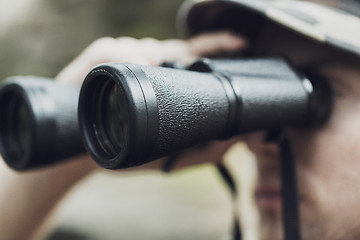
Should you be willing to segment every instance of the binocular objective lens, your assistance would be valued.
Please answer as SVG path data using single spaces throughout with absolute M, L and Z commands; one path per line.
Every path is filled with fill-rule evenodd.
M 98 108 L 95 114 L 96 118 L 96 121 L 94 125 L 98 142 L 103 151 L 110 157 L 114 157 L 121 153 L 125 149 L 128 136 L 128 128 L 129 124 L 128 113 L 128 107 L 125 95 L 121 87 L 116 84 L 113 80 L 109 79 L 101 88 L 99 95 Z
M 128 117 L 127 104 L 123 92 L 119 86 L 115 85 L 111 90 L 108 99 L 108 103 L 105 117 L 106 119 L 106 125 L 108 129 L 109 134 L 112 141 L 120 151 L 125 147 L 124 145 L 126 141 L 128 132 Z
M 11 159 L 15 159 L 20 160 L 26 155 L 31 146 L 31 119 L 29 111 L 25 102 L 21 99 L 15 96 L 9 98 L 7 104 L 5 117 L 1 121 L 1 126 L 3 134 L 3 143 L 6 150 Z
M 15 121 L 14 131 L 16 135 L 22 149 L 24 149 L 28 147 L 30 143 L 31 139 L 31 132 L 30 117 L 26 105 L 22 103 L 20 103 L 17 110 L 16 114 Z

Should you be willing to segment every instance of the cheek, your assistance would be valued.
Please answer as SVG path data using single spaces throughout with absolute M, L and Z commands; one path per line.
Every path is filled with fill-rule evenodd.
M 353 108 L 345 108 L 339 109 L 339 106 L 335 111 L 334 115 L 326 126 L 319 130 L 311 132 L 293 132 L 294 140 L 294 150 L 297 158 L 298 170 L 298 174 L 300 186 L 309 199 L 314 204 L 320 209 L 329 217 L 335 217 L 329 213 L 334 211 L 341 212 L 348 216 L 354 213 L 353 209 L 358 205 L 358 199 L 360 199 L 360 189 L 359 191 L 360 180 L 360 109 Z
M 360 169 L 360 99 L 357 101 L 351 100 L 338 100 L 335 105 L 332 116 L 324 127 L 313 131 L 307 131 L 303 132 L 297 131 L 291 132 L 294 136 L 294 146 L 296 155 L 300 158 L 298 163 L 304 167 L 310 168 L 310 171 L 315 170 L 319 173 L 334 177 L 334 173 L 345 173 L 349 171 Z
M 258 131 L 254 132 L 242 135 L 241 138 L 248 147 L 253 153 L 257 154 L 263 146 L 264 145 L 263 140 L 265 136 L 265 131 Z
M 331 119 L 327 125 L 327 126 L 320 130 L 311 133 L 305 144 L 302 144 L 304 149 L 302 154 L 306 154 L 307 158 L 302 160 L 306 165 L 317 171 L 317 173 L 333 178 L 339 175 L 339 177 L 355 171 L 355 172 L 359 172 L 360 168 L 360 108 L 358 113 L 341 114 L 341 112 Z

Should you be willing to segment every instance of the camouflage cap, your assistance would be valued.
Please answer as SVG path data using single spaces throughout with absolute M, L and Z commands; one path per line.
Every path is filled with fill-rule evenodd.
M 243 34 L 251 40 L 255 39 L 258 33 L 264 24 L 269 22 L 279 25 L 289 31 L 321 44 L 330 46 L 355 55 L 360 57 L 360 0 L 314 0 L 310 1 L 290 0 L 203 0 L 199 1 L 186 2 L 179 13 L 179 25 L 187 35 L 194 35 L 200 32 L 207 31 L 213 31 L 221 29 L 228 29 Z

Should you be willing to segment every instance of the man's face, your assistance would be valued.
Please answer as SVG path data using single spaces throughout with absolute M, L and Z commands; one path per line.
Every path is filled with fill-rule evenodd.
M 360 233 L 360 147 L 360 60 L 347 63 L 339 63 L 325 64 L 318 68 L 318 72 L 327 79 L 334 91 L 334 105 L 332 114 L 327 123 L 320 128 L 309 130 L 301 130 L 289 129 L 288 133 L 292 140 L 297 167 L 298 188 L 302 231 L 303 240 L 322 239 L 330 240 L 341 239 L 360 239 Z M 279 167 L 279 150 L 276 144 L 263 142 L 265 133 L 260 132 L 249 135 L 247 142 L 257 159 L 259 174 L 259 181 L 255 196 L 260 212 L 263 239 L 275 240 L 283 239 L 281 209 Z

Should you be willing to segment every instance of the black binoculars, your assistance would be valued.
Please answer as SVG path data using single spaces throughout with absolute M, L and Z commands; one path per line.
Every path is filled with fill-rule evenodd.
M 252 59 L 201 59 L 187 67 L 180 67 L 176 64 L 167 64 L 167 67 L 154 67 L 123 63 L 114 63 L 99 65 L 88 74 L 81 88 L 74 86 L 62 85 L 56 82 L 32 77 L 17 77 L 4 80 L 0 90 L 0 150 L 4 159 L 10 167 L 17 169 L 26 169 L 46 165 L 84 152 L 83 144 L 88 152 L 103 167 L 112 169 L 136 166 L 208 141 L 226 139 L 239 134 L 262 129 L 275 129 L 287 126 L 300 127 L 304 126 L 309 127 L 318 125 L 325 121 L 331 110 L 331 91 L 323 80 L 297 72 L 283 58 L 254 58 Z

